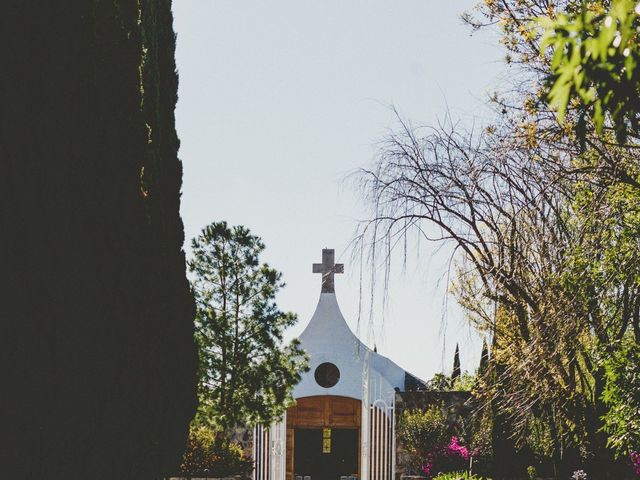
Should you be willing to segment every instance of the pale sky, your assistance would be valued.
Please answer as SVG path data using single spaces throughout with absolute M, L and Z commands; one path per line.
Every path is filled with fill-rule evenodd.
M 395 263 L 384 311 L 382 292 L 376 291 L 370 323 L 367 287 L 364 293 L 365 311 L 358 325 L 359 266 L 352 263 L 349 247 L 359 220 L 366 220 L 368 211 L 352 183 L 344 181 L 351 171 L 372 164 L 380 141 L 396 125 L 390 105 L 416 124 L 433 124 L 447 112 L 467 125 L 482 125 L 492 117 L 485 100 L 506 72 L 496 37 L 486 33 L 470 35 L 470 29 L 461 22 L 460 14 L 476 5 L 476 0 L 289 0 L 174 0 L 174 8 L 180 88 L 176 115 L 184 177 L 181 213 L 185 224 L 187 243 L 205 225 L 218 219 L 247 226 L 266 243 L 264 260 L 283 273 L 287 285 L 277 299 L 281 308 L 299 314 L 299 324 L 288 333 L 288 339 L 300 333 L 311 317 L 320 293 L 320 276 L 311 273 L 311 264 L 321 262 L 321 248 L 335 248 L 338 261 L 345 263 L 345 275 L 336 275 L 336 294 L 344 316 L 363 341 L 419 377 L 427 380 L 438 371 L 450 372 L 456 340 L 460 343 L 462 368 L 473 371 L 478 365 L 481 344 L 452 298 L 447 298 L 446 251 L 435 252 L 435 245 L 423 244 L 418 255 L 411 255 L 407 269 Z

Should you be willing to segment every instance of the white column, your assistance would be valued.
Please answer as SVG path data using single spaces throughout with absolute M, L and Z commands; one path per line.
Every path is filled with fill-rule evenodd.
M 369 480 L 369 475 L 370 434 L 369 430 L 371 410 L 369 400 L 370 354 L 369 350 L 365 349 L 362 376 L 362 390 L 361 417 L 361 480 Z
M 270 433 L 269 464 L 269 480 L 285 480 L 286 470 L 285 466 L 286 438 L 286 411 L 281 421 L 273 423 L 270 427 L 269 431 Z

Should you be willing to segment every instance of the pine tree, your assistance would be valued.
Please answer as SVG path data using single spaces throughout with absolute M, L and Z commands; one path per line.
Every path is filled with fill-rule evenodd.
M 453 370 L 451 378 L 452 380 L 452 384 L 455 384 L 455 382 L 461 375 L 460 357 L 459 354 L 459 346 L 460 345 L 456 344 L 455 354 L 454 355 Z
M 489 355 L 488 344 L 484 338 L 479 366 L 478 371 L 479 376 L 483 376 L 487 372 L 489 364 Z
M 237 425 L 268 424 L 281 416 L 292 401 L 292 389 L 301 379 L 300 373 L 306 369 L 306 358 L 296 339 L 287 345 L 282 342 L 284 330 L 296 322 L 296 314 L 280 311 L 275 302 L 275 296 L 284 285 L 281 274 L 267 264 L 261 263 L 259 257 L 264 249 L 261 239 L 242 226 L 229 227 L 225 221 L 209 224 L 192 242 L 193 257 L 188 263 L 197 306 L 196 335 L 200 356 L 199 393 L 200 405 L 195 422 L 223 432 Z

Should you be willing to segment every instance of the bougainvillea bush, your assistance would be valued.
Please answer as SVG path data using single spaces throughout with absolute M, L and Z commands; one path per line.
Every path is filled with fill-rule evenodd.
M 470 455 L 468 448 L 462 445 L 458 437 L 452 436 L 448 444 L 442 445 L 436 448 L 425 456 L 424 462 L 421 471 L 428 477 L 444 472 L 460 471 L 468 468 Z

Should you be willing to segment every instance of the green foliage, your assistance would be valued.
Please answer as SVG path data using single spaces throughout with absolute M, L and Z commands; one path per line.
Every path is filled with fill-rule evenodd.
M 252 459 L 245 457 L 241 448 L 238 444 L 225 440 L 214 431 L 206 427 L 193 427 L 190 432 L 187 450 L 184 455 L 180 470 L 182 475 L 190 477 L 212 477 L 219 478 L 234 475 L 247 475 L 252 467 Z
M 404 447 L 410 458 L 410 465 L 418 474 L 427 454 L 446 443 L 449 439 L 451 435 L 446 414 L 441 406 L 437 405 L 433 405 L 423 411 L 419 410 L 411 410 L 404 411 L 398 423 L 397 432 L 398 438 Z
M 497 25 L 515 72 L 507 88 L 491 97 L 501 116 L 480 135 L 461 133 L 460 124 L 439 126 L 424 134 L 400 118 L 400 131 L 388 138 L 375 166 L 365 174 L 368 198 L 372 199 L 374 232 L 387 231 L 386 241 L 435 226 L 442 234 L 434 240 L 452 243 L 458 250 L 457 297 L 476 328 L 492 337 L 491 360 L 473 390 L 480 404 L 490 412 L 495 468 L 501 478 L 518 478 L 533 461 L 542 470 L 570 473 L 571 463 L 580 461 L 594 478 L 607 478 L 615 468 L 601 417 L 607 410 L 605 369 L 596 362 L 601 357 L 621 358 L 616 372 L 624 365 L 634 371 L 618 342 L 627 334 L 640 338 L 640 169 L 637 116 L 639 110 L 637 6 L 626 0 L 570 0 L 561 2 L 509 0 L 484 0 L 476 10 L 482 19 L 464 18 L 476 28 Z M 436 378 L 431 388 L 449 391 L 453 386 Z M 549 107 L 549 96 L 561 119 Z M 620 399 L 629 394 L 617 387 Z
M 531 450 L 536 458 L 541 458 L 550 457 L 553 453 L 553 440 L 550 427 L 547 421 L 540 418 L 532 417 L 529 420 L 526 432 L 526 438 L 525 443 Z
M 579 137 L 585 138 L 585 114 L 591 117 L 598 133 L 602 134 L 608 114 L 619 142 L 625 142 L 629 131 L 638 132 L 638 116 L 640 112 L 640 71 L 637 67 L 640 59 L 640 50 L 638 46 L 639 8 L 633 0 L 613 0 L 608 11 L 603 8 L 610 2 L 583 2 L 581 10 L 575 13 L 565 13 L 539 18 L 539 24 L 545 29 L 540 46 L 543 56 L 547 48 L 551 49 L 551 74 L 547 80 L 549 85 L 548 99 L 562 121 L 568 108 L 575 107 L 580 115 L 575 129 Z
M 451 391 L 453 386 L 453 382 L 450 376 L 440 373 L 436 373 L 427 383 L 429 390 L 436 391 Z
M 605 424 L 604 429 L 609 435 L 609 443 L 616 451 L 619 456 L 627 455 L 632 451 L 640 451 L 640 345 L 627 336 L 622 342 L 621 348 L 617 349 L 614 354 L 604 359 L 603 363 L 606 374 L 606 385 L 603 395 L 603 400 L 608 407 L 604 417 Z
M 281 344 L 284 330 L 295 323 L 296 315 L 279 310 L 275 302 L 276 293 L 284 286 L 280 273 L 266 264 L 260 264 L 259 256 L 264 248 L 262 241 L 243 226 L 229 227 L 225 221 L 209 224 L 192 243 L 193 258 L 188 262 L 197 306 L 196 337 L 200 356 L 199 389 L 200 406 L 195 423 L 223 430 L 238 424 L 250 425 L 258 423 L 267 424 L 280 417 L 292 401 L 291 392 L 307 365 L 306 357 L 296 340 L 285 346 Z
M 597 383 L 597 402 L 605 403 L 600 413 L 604 422 L 599 428 L 609 435 L 607 443 L 619 455 L 625 455 L 631 450 L 640 448 L 640 423 L 637 418 L 640 411 L 640 379 L 637 372 L 640 367 L 640 359 L 637 346 L 640 302 L 640 190 L 620 182 L 601 190 L 585 185 L 581 186 L 575 199 L 576 214 L 574 218 L 580 224 L 584 234 L 582 242 L 570 252 L 566 271 L 563 277 L 564 287 L 571 293 L 579 309 L 585 312 L 594 311 L 593 304 L 598 305 L 597 315 L 606 320 L 606 327 L 597 329 L 590 343 Z
M 527 469 L 528 480 L 536 480 L 537 476 L 537 471 L 535 467 L 533 466 L 528 466 Z
M 428 390 L 441 392 L 454 391 L 472 391 L 477 381 L 477 376 L 465 372 L 455 378 L 449 376 L 441 373 L 436 373 L 427 383 Z
M 466 472 L 462 471 L 460 472 L 455 472 L 443 473 L 439 474 L 435 477 L 433 477 L 433 480 L 491 480 Z
M 474 462 L 480 461 L 484 462 L 493 456 L 492 440 L 493 426 L 493 419 L 489 409 L 477 410 L 472 417 L 472 421 L 468 430 L 470 430 L 470 449 L 474 458 Z
M 464 391 L 471 392 L 474 388 L 476 384 L 477 380 L 476 376 L 469 373 L 465 372 L 456 379 L 453 384 L 452 389 L 454 391 Z

